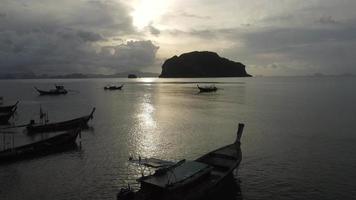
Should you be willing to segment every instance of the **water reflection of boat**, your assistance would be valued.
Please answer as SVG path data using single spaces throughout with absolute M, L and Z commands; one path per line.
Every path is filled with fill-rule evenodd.
M 59 85 L 55 85 L 55 89 L 52 89 L 47 91 L 41 90 L 36 87 L 35 88 L 39 93 L 41 95 L 56 95 L 67 94 L 68 92 L 64 87 L 64 86 Z
M 17 108 L 17 106 L 19 102 L 18 100 L 14 105 L 6 106 L 0 106 L 0 113 L 6 113 L 11 112 L 16 106 Z
M 44 155 L 62 150 L 72 146 L 75 144 L 76 139 L 82 129 L 78 128 L 55 136 L 33 143 L 17 147 L 10 148 L 2 151 L 0 151 L 0 163 L 19 160 L 31 157 L 39 156 L 40 155 Z
M 31 134 L 43 132 L 50 132 L 67 130 L 78 127 L 82 127 L 87 126 L 88 121 L 93 118 L 93 115 L 95 111 L 95 108 L 93 108 L 90 114 L 85 116 L 66 121 L 51 123 L 47 123 L 35 124 L 33 120 L 26 126 L 28 133 Z M 41 112 L 40 116 L 42 116 L 43 115 L 41 111 L 39 112 Z
M 199 158 L 194 161 L 188 161 L 182 160 L 167 167 L 157 169 L 153 175 L 144 176 L 138 180 L 141 186 L 140 190 L 134 191 L 130 188 L 122 188 L 117 196 L 117 200 L 146 200 L 150 199 L 161 200 L 195 200 L 204 198 L 209 196 L 217 190 L 221 189 L 226 181 L 232 174 L 233 170 L 238 167 L 239 163 L 241 162 L 242 156 L 240 145 L 240 139 L 242 135 L 244 124 L 239 124 L 236 141 L 232 144 L 223 147 L 208 153 Z
M 120 85 L 122 86 L 109 85 L 104 87 L 104 90 L 121 90 L 123 88 L 124 84 Z
M 6 113 L 0 113 L 0 124 L 8 124 L 8 122 L 13 115 L 15 114 L 17 108 L 15 105 L 14 109 Z
M 202 86 L 197 85 L 197 86 L 201 93 L 202 92 L 213 92 L 217 91 L 217 87 L 215 87 L 215 85 L 200 87 Z

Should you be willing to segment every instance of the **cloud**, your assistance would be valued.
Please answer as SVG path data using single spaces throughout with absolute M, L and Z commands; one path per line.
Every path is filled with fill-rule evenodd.
M 202 16 L 198 15 L 185 12 L 181 12 L 179 15 L 179 16 L 184 17 L 190 18 L 203 19 L 211 19 L 211 17 L 209 16 Z
M 80 1 L 64 0 L 60 1 L 48 0 L 28 0 L 25 4 L 20 1 L 5 0 L 0 8 L 0 13 L 7 13 L 0 15 L 0 73 L 18 73 L 22 72 L 49 73 L 70 73 L 75 72 L 112 73 L 134 69 L 140 71 L 155 64 L 156 54 L 159 47 L 149 40 L 143 39 L 130 40 L 122 39 L 128 36 L 141 35 L 132 25 L 131 9 L 122 3 L 108 0 L 102 1 Z M 151 34 L 159 34 L 159 30 L 151 26 Z
M 148 27 L 149 32 L 150 32 L 152 35 L 157 36 L 160 34 L 160 30 L 156 28 L 155 28 L 151 23 Z
M 333 20 L 332 16 L 324 16 L 320 18 L 316 21 L 319 23 L 324 24 L 335 24 L 339 23 L 334 19 Z
M 99 42 L 97 41 L 105 40 L 101 35 L 96 33 L 85 31 L 78 31 L 77 34 L 83 41 L 88 42 Z

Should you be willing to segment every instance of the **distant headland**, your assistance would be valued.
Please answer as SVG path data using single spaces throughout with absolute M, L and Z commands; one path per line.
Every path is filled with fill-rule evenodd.
M 178 56 L 174 56 L 166 60 L 162 66 L 162 71 L 159 77 L 162 78 L 192 78 L 215 77 L 251 77 L 251 75 L 246 72 L 245 67 L 242 63 L 232 61 L 225 58 L 221 57 L 215 52 L 203 51 L 195 51 L 193 52 L 185 53 Z

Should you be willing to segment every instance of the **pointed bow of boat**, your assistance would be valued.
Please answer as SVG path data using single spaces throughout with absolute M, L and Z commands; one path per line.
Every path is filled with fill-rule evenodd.
M 243 123 L 239 123 L 238 125 L 238 129 L 236 139 L 235 144 L 240 144 L 240 141 L 242 136 L 243 130 L 245 125 Z

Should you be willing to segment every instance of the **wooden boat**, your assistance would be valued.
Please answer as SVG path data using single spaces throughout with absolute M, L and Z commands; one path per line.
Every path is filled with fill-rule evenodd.
M 211 86 L 201 87 L 198 85 L 197 86 L 201 93 L 202 92 L 213 92 L 217 91 L 217 87 L 213 86 L 215 85 Z
M 7 149 L 3 151 L 0 151 L 0 163 L 8 162 L 10 161 L 14 161 L 30 157 L 47 154 L 53 152 L 55 152 L 59 150 L 67 147 L 71 145 L 75 144 L 76 139 L 81 130 L 80 128 L 76 128 L 75 130 L 71 130 L 66 132 L 62 134 L 57 135 L 50 138 L 46 139 L 33 143 L 21 146 L 14 148 Z
M 95 108 L 93 108 L 92 112 L 88 115 L 77 118 L 71 120 L 59 122 L 42 124 L 35 124 L 33 120 L 31 120 L 30 125 L 29 123 L 26 127 L 28 133 L 31 134 L 39 133 L 44 132 L 51 132 L 67 130 L 80 126 L 82 127 L 87 126 L 88 121 L 93 118 L 93 115 L 95 111 Z
M 12 111 L 16 106 L 17 108 L 17 106 L 19 102 L 18 100 L 14 105 L 6 106 L 0 106 L 0 113 L 8 113 Z
M 138 78 L 137 75 L 133 74 L 129 74 L 128 77 L 129 78 Z
M 66 94 L 69 92 L 63 87 L 65 86 L 55 85 L 55 89 L 52 89 L 47 91 L 41 90 L 36 87 L 35 88 L 39 93 L 41 95 L 57 95 Z
M 124 84 L 120 85 L 122 86 L 109 85 L 104 87 L 104 90 L 121 90 L 123 88 Z
M 13 116 L 16 111 L 17 107 L 15 105 L 14 109 L 9 112 L 5 113 L 0 113 L 0 124 L 8 124 L 8 122 L 12 116 Z
M 240 139 L 242 135 L 244 124 L 239 124 L 236 141 L 232 144 L 220 148 L 206 154 L 193 161 L 188 161 L 182 160 L 168 167 L 161 168 L 157 169 L 153 175 L 144 176 L 137 181 L 141 184 L 141 188 L 137 191 L 133 191 L 130 187 L 121 189 L 117 196 L 117 200 L 192 200 L 203 199 L 211 194 L 224 187 L 224 183 L 232 174 L 233 170 L 237 168 L 241 162 L 242 156 L 240 145 Z

